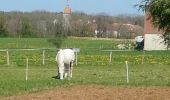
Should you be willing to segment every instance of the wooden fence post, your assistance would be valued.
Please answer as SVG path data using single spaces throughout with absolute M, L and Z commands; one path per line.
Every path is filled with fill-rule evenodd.
M 129 72 L 128 65 L 128 61 L 125 61 L 126 69 L 126 78 L 128 84 L 129 82 Z
M 112 51 L 110 51 L 110 55 L 109 58 L 110 56 L 109 63 L 110 65 L 112 62 Z
M 77 58 L 77 52 L 75 52 L 76 54 L 76 67 L 77 65 L 77 60 L 78 56 Z
M 11 64 L 9 62 L 9 50 L 7 48 L 6 52 L 7 64 L 7 65 Z
M 28 57 L 26 60 L 26 77 L 25 78 L 27 82 L 28 79 Z
M 42 64 L 45 65 L 45 49 L 43 49 L 43 54 L 42 59 L 43 57 L 42 61 Z

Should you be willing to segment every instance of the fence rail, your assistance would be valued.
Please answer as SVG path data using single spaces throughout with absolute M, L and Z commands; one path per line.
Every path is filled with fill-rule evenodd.
M 78 65 L 103 65 L 101 66 L 116 64 L 122 64 L 125 62 L 123 61 L 128 61 L 130 65 L 131 64 L 142 64 L 147 63 L 166 64 L 170 64 L 170 53 L 169 51 L 155 52 L 143 52 L 131 50 L 105 50 L 97 49 L 93 50 L 86 48 L 88 49 L 82 49 L 80 53 L 76 52 L 76 59 L 75 64 Z M 0 49 L 0 63 L 1 65 L 5 64 L 9 65 L 11 64 L 15 64 L 24 65 L 25 63 L 24 61 L 27 57 L 32 65 L 43 65 L 53 63 L 55 63 L 55 57 L 57 49 L 55 48 L 39 48 L 27 49 L 23 48 L 25 49 Z
M 38 50 L 36 51 L 43 50 L 57 50 L 57 48 L 36 48 L 34 49 L 30 48 L 26 48 L 28 49 L 22 48 L 24 49 L 0 49 L 0 51 L 34 51 Z
M 41 56 L 38 57 L 41 57 L 42 65 L 45 65 L 45 61 L 47 61 L 46 58 L 47 58 L 45 53 L 47 52 L 45 51 L 50 51 L 50 50 L 54 52 L 55 52 L 53 55 L 56 55 L 56 50 L 57 51 L 59 49 L 55 48 L 31 48 L 25 49 L 26 48 L 22 49 L 0 49 L 0 52 L 6 52 L 6 64 L 9 65 L 10 65 L 10 60 L 11 56 L 10 58 L 10 52 L 15 51 L 13 52 L 18 51 L 40 51 L 41 52 Z M 76 66 L 77 64 L 77 60 L 78 52 L 81 51 L 77 48 L 74 48 L 75 50 L 76 62 Z M 2 59 L 0 54 L 0 61 Z M 54 60 L 52 61 L 55 61 L 55 57 L 53 58 Z M 34 59 L 29 59 L 32 60 Z

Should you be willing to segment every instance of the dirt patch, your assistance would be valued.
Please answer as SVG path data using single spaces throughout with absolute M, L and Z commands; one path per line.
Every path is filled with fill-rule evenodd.
M 170 88 L 120 88 L 112 87 L 94 86 L 72 86 L 74 87 L 56 89 L 54 90 L 49 90 L 36 93 L 32 93 L 18 96 L 7 97 L 2 99 L 3 100 L 170 100 Z

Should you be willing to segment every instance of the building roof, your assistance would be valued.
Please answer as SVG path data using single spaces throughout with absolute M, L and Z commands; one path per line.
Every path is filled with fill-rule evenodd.
M 138 25 L 128 24 L 123 24 L 116 23 L 112 24 L 113 29 L 112 27 L 112 29 L 115 31 L 124 32 L 139 33 L 142 34 L 143 32 L 143 27 L 142 27 Z

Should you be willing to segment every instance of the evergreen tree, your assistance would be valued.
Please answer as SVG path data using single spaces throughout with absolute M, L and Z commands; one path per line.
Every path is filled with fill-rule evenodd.
M 21 29 L 19 31 L 19 35 L 22 37 L 35 37 L 33 33 L 32 27 L 28 18 L 24 17 L 21 19 Z
M 5 19 L 1 14 L 0 17 L 0 37 L 4 37 L 8 36 L 8 33 L 6 27 L 6 23 Z

